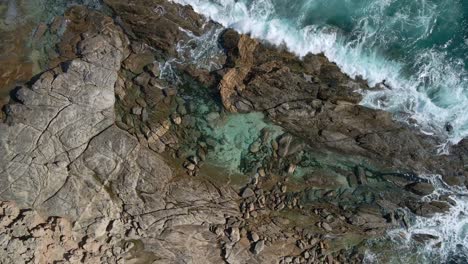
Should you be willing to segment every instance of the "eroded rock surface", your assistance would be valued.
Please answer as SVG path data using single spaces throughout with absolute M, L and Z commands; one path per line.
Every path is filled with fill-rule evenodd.
M 2 151 L 0 176 L 2 188 L 0 195 L 2 200 L 14 200 L 19 207 L 12 203 L 2 203 L 2 261 L 8 263 L 14 260 L 32 261 L 36 263 L 52 263 L 56 261 L 94 263 L 131 263 L 147 263 L 152 261 L 171 263 L 185 259 L 192 259 L 194 255 L 207 256 L 211 251 L 213 262 L 220 258 L 215 239 L 205 223 L 224 224 L 226 214 L 235 215 L 238 210 L 235 201 L 237 194 L 229 189 L 223 190 L 207 182 L 187 182 L 173 179 L 172 169 L 157 154 L 141 144 L 131 135 L 115 126 L 114 89 L 121 63 L 127 55 L 127 39 L 109 18 L 93 11 L 89 12 L 77 6 L 85 19 L 92 19 L 94 27 L 87 30 L 78 43 L 76 58 L 44 73 L 29 87 L 23 87 L 16 92 L 17 103 L 10 104 L 7 109 L 7 123 L 1 124 L 0 133 Z M 133 248 L 126 251 L 121 248 L 129 243 Z M 190 244 L 194 251 L 180 250 Z
M 340 71 L 337 65 L 328 61 L 323 55 L 307 55 L 301 60 L 287 51 L 281 51 L 267 45 L 256 45 L 256 41 L 244 35 L 240 35 L 232 30 L 227 30 L 221 37 L 221 43 L 227 51 L 228 57 L 225 72 L 219 85 L 220 92 L 224 106 L 231 112 L 239 111 L 243 112 L 260 111 L 266 112 L 271 120 L 303 139 L 315 149 L 326 152 L 327 150 L 349 156 L 353 155 L 358 162 L 370 164 L 380 169 L 440 173 L 445 177 L 456 176 L 467 176 L 460 157 L 465 154 L 456 153 L 450 156 L 440 156 L 436 154 L 438 142 L 433 138 L 421 134 L 393 120 L 390 114 L 379 110 L 371 109 L 358 105 L 362 97 L 358 92 L 370 89 L 364 81 L 352 79 Z
M 167 1 L 134 1 L 104 0 L 114 13 L 112 18 L 82 7 L 71 8 L 65 15 L 70 24 L 63 36 L 59 66 L 42 73 L 16 92 L 15 101 L 6 108 L 7 123 L 0 124 L 0 200 L 15 202 L 0 202 L 0 262 L 79 263 L 361 263 L 363 258 L 363 241 L 383 235 L 390 228 L 407 225 L 406 216 L 400 209 L 405 207 L 417 214 L 426 216 L 447 211 L 451 200 L 421 200 L 435 190 L 418 172 L 440 172 L 450 185 L 466 185 L 464 166 L 467 155 L 466 140 L 456 146 L 450 156 L 438 157 L 433 152 L 436 141 L 393 121 L 389 114 L 359 106 L 360 90 L 370 89 L 362 80 L 349 78 L 322 55 L 309 55 L 301 60 L 292 54 L 275 48 L 228 29 L 219 39 L 225 54 L 210 59 L 224 66 L 211 72 L 193 62 L 185 62 L 187 51 L 179 49 L 181 43 L 192 45 L 191 39 L 200 37 L 219 26 L 204 19 L 190 8 Z M 256 132 L 241 155 L 236 173 L 210 163 L 211 155 L 226 142 L 206 132 L 220 127 L 231 115 L 225 112 L 248 113 L 263 113 L 278 126 L 270 125 Z M 174 81 L 163 79 L 169 68 L 178 78 Z

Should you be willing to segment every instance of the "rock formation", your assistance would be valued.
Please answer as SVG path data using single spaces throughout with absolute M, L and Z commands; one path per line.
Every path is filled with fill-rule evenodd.
M 390 228 L 407 224 L 405 214 L 399 209 L 405 207 L 422 216 L 448 210 L 451 201 L 421 200 L 434 189 L 419 173 L 440 173 L 450 184 L 461 185 L 468 183 L 465 167 L 468 151 L 466 140 L 454 147 L 451 155 L 439 156 L 434 152 L 437 141 L 392 120 L 389 114 L 358 105 L 361 98 L 360 91 L 370 89 L 364 81 L 350 79 L 322 55 L 309 55 L 301 60 L 292 54 L 230 30 L 224 31 L 219 40 L 225 54 L 210 59 L 224 66 L 211 72 L 185 60 L 187 55 L 178 46 L 221 26 L 206 20 L 191 9 L 168 1 L 136 1 L 104 0 L 113 17 L 79 6 L 71 8 L 64 16 L 70 21 L 59 48 L 63 51 L 58 66 L 45 71 L 18 89 L 5 109 L 6 119 L 0 126 L 0 228 L 0 263 L 357 263 L 362 262 L 363 242 L 381 235 Z M 271 127 L 262 129 L 247 149 L 242 152 L 240 168 L 235 174 L 210 163 L 209 157 L 222 143 L 207 132 L 230 116 L 229 112 L 246 113 L 262 113 L 272 122 Z M 168 66 L 179 77 L 175 82 L 161 77 Z M 274 132 L 273 123 L 281 128 L 281 132 Z

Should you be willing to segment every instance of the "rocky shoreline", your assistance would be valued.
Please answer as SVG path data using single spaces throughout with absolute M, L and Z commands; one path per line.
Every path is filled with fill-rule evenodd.
M 0 126 L 0 201 L 0 263 L 278 263 L 362 263 L 367 241 L 382 237 L 388 230 L 409 225 L 408 214 L 401 208 L 408 208 L 415 215 L 428 216 L 448 211 L 453 202 L 447 196 L 436 200 L 421 199 L 435 190 L 423 174 L 440 174 L 448 185 L 467 186 L 468 141 L 464 140 L 452 148 L 449 155 L 437 155 L 436 148 L 440 142 L 393 120 L 390 114 L 360 106 L 361 90 L 372 89 L 364 81 L 351 79 L 322 55 L 309 55 L 301 59 L 284 50 L 221 27 L 196 13 L 189 7 L 162 0 L 140 0 L 134 1 L 104 0 L 112 16 L 80 6 L 71 7 L 60 19 L 68 24 L 56 49 L 62 55 L 56 65 L 18 88 L 5 109 L 5 120 Z M 219 49 L 211 53 L 205 44 L 192 40 L 221 31 L 215 44 Z M 206 51 L 202 58 L 206 67 L 192 58 L 197 50 Z M 420 243 L 432 238 L 425 233 L 413 238 Z

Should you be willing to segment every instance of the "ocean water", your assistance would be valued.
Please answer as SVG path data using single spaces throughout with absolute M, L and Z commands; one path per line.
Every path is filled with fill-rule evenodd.
M 453 205 L 447 213 L 441 214 L 437 214 L 431 217 L 424 217 L 415 215 L 405 209 L 401 209 L 406 212 L 408 226 L 389 231 L 387 237 L 375 243 L 370 243 L 365 263 L 445 263 L 449 264 L 462 263 L 468 263 L 468 190 L 465 188 L 449 186 L 442 181 L 440 176 L 434 175 L 428 175 L 427 178 L 435 187 L 435 191 L 422 199 L 426 201 L 449 201 Z M 413 239 L 418 236 L 424 236 L 428 238 L 423 241 Z
M 468 135 L 468 1 L 463 0 L 265 0 L 172 0 L 182 4 L 190 4 L 197 11 L 224 25 L 278 45 L 286 44 L 287 48 L 301 57 L 309 53 L 323 53 L 349 75 L 353 77 L 360 76 L 367 80 L 372 87 L 377 85 L 382 89 L 366 92 L 362 104 L 370 107 L 382 109 L 394 113 L 395 118 L 420 128 L 424 133 L 437 135 L 445 139 L 448 145 L 456 143 Z

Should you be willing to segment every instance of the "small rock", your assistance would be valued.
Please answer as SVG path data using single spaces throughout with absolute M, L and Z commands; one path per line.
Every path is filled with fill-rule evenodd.
M 248 211 L 251 212 L 255 210 L 255 206 L 254 203 L 250 203 L 248 207 Z
M 253 107 L 252 106 L 249 102 L 245 101 L 237 101 L 236 103 L 235 101 L 235 106 L 239 112 L 250 112 Z
M 280 187 L 282 193 L 285 193 L 287 190 L 287 186 L 286 185 L 282 185 L 281 188 Z
M 255 142 L 251 144 L 250 148 L 250 152 L 253 153 L 257 153 L 260 149 L 261 144 L 259 142 Z
M 173 88 L 165 88 L 163 91 L 165 96 L 167 97 L 176 95 L 177 93 L 177 89 Z
M 297 167 L 295 164 L 290 164 L 287 171 L 288 174 L 293 174 L 295 171 Z
M 263 168 L 259 168 L 257 171 L 260 177 L 265 177 L 266 175 L 266 173 L 264 169 Z
M 254 245 L 253 253 L 257 255 L 262 252 L 265 246 L 264 240 L 258 240 L 260 241 L 256 242 L 255 247 Z
M 220 237 L 224 235 L 224 231 L 222 227 L 221 226 L 217 226 L 214 231 L 215 234 Z
M 287 134 L 285 134 L 279 139 L 278 144 L 279 148 L 278 149 L 278 154 L 280 157 L 284 157 L 288 155 L 290 145 L 292 141 L 292 136 Z
M 186 169 L 190 171 L 194 171 L 196 169 L 196 165 L 193 163 L 189 162 L 185 167 Z
M 235 243 L 239 241 L 240 239 L 240 232 L 239 228 L 235 227 L 231 227 L 230 230 L 229 234 L 229 238 L 231 241 L 231 242 Z
M 282 202 L 277 206 L 277 210 L 279 211 L 285 208 L 285 204 Z
M 164 143 L 160 140 L 159 139 L 155 140 L 150 143 L 149 144 L 149 148 L 154 151 L 158 153 L 161 153 L 165 151 L 166 147 Z
M 297 242 L 297 246 L 301 249 L 304 249 L 305 247 L 305 245 L 303 241 L 302 240 L 298 240 Z
M 330 232 L 333 230 L 329 224 L 325 222 L 322 222 L 321 225 L 322 228 L 327 231 Z
M 137 98 L 136 101 L 136 103 L 140 106 L 144 108 L 145 107 L 147 107 L 147 105 L 146 101 L 142 98 Z
M 155 62 L 145 66 L 145 68 L 144 69 L 154 77 L 158 77 L 160 74 L 160 70 L 159 63 Z
M 149 117 L 148 113 L 147 108 L 143 108 L 141 115 L 141 120 L 144 122 L 148 121 Z
M 124 88 L 124 87 L 123 83 L 122 85 L 118 85 L 116 84 L 114 89 L 115 91 L 116 96 L 121 100 L 124 100 L 126 96 L 126 92 Z
M 367 184 L 367 176 L 366 176 L 364 168 L 360 166 L 356 166 L 355 170 L 355 174 L 357 178 L 359 184 Z
M 418 242 L 423 243 L 431 240 L 435 240 L 439 239 L 439 237 L 429 234 L 414 234 L 410 237 L 414 240 Z
M 443 179 L 448 185 L 453 186 L 463 186 L 465 183 L 465 177 L 461 176 L 444 176 Z
M 434 188 L 431 183 L 417 182 L 415 183 L 410 184 L 404 187 L 406 188 L 406 189 L 418 195 L 424 196 L 427 195 L 431 194 L 434 190 Z
M 243 191 L 241 196 L 243 197 L 241 198 L 246 198 L 251 197 L 255 195 L 254 191 L 250 188 L 246 187 L 248 188 L 243 189 L 245 190 Z
M 313 238 L 309 240 L 309 245 L 313 247 L 314 246 L 321 241 L 317 238 Z
M 132 110 L 132 114 L 137 115 L 141 115 L 143 110 L 142 107 L 133 107 Z
M 250 237 L 253 242 L 257 242 L 260 238 L 258 234 L 254 232 L 251 232 L 250 235 Z
M 154 60 L 154 58 L 152 54 L 148 52 L 137 54 L 132 54 L 122 63 L 125 69 L 126 69 L 136 74 L 141 74 L 139 73 L 143 72 L 144 65 L 146 65 Z
M 182 123 L 182 118 L 179 116 L 177 116 L 172 119 L 174 123 L 174 124 L 179 125 Z

